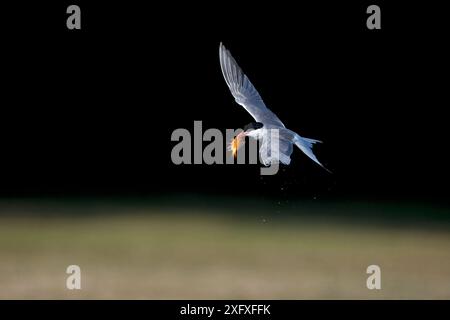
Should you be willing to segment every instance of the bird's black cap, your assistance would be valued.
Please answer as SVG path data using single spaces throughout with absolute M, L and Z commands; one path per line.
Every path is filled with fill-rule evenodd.
M 259 122 L 254 122 L 250 123 L 245 126 L 244 126 L 243 130 L 245 131 L 258 129 L 263 127 L 263 124 Z

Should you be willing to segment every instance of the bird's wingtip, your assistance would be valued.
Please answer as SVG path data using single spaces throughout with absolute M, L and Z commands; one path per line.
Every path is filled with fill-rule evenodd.
M 326 170 L 329 174 L 333 174 L 333 172 L 321 164 L 322 168 Z

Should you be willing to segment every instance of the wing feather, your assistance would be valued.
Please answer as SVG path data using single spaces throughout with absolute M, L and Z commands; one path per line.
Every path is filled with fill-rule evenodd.
M 267 108 L 258 92 L 227 49 L 220 42 L 219 53 L 220 65 L 225 81 L 237 103 L 243 106 L 257 122 L 261 122 L 267 127 L 269 126 L 284 127 L 284 125 L 281 121 L 271 110 Z

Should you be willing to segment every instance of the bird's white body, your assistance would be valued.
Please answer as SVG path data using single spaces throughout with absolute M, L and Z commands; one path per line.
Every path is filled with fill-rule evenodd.
M 236 102 L 244 107 L 256 121 L 263 124 L 262 128 L 246 132 L 245 135 L 260 140 L 260 158 L 265 165 L 269 165 L 273 163 L 282 163 L 288 165 L 291 161 L 290 157 L 292 153 L 294 144 L 316 163 L 323 167 L 314 154 L 312 150 L 313 144 L 317 143 L 322 141 L 302 137 L 296 133 L 286 128 L 279 118 L 269 109 L 267 108 L 258 92 L 244 73 L 226 48 L 221 43 L 219 49 L 220 64 L 224 78 Z M 273 144 L 271 140 L 273 130 L 277 130 L 278 140 L 276 144 L 278 147 L 278 152 L 272 150 Z

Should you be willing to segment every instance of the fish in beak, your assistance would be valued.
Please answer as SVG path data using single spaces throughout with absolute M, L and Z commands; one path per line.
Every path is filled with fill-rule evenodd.
M 230 150 L 232 151 L 233 157 L 237 158 L 237 152 L 240 147 L 244 144 L 245 132 L 241 132 L 231 141 L 230 146 Z

